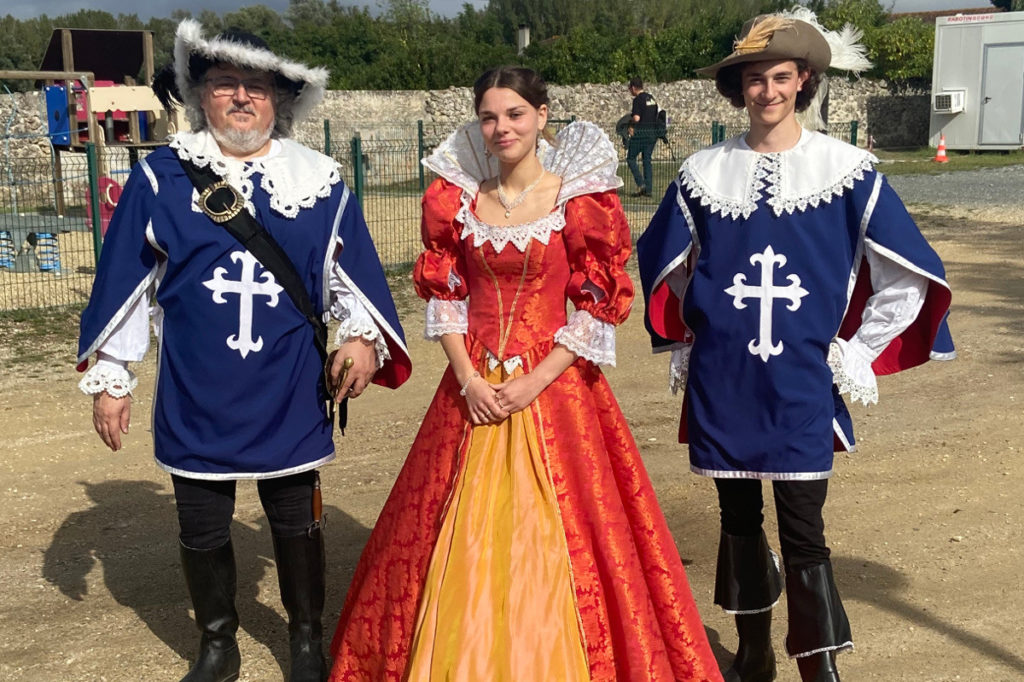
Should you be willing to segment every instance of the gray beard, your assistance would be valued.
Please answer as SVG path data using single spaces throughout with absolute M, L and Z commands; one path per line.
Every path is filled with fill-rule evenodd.
M 222 146 L 235 153 L 250 154 L 260 150 L 271 138 L 274 125 L 272 120 L 265 130 L 248 130 L 244 131 L 229 127 L 224 129 L 220 129 L 210 126 L 210 131 L 217 142 Z

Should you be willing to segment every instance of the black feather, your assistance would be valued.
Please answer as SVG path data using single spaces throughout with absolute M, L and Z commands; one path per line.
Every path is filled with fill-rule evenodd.
M 178 89 L 175 78 L 175 73 L 173 64 L 167 64 L 160 69 L 154 76 L 151 87 L 158 99 L 166 110 L 170 111 L 178 105 L 183 104 L 183 99 Z

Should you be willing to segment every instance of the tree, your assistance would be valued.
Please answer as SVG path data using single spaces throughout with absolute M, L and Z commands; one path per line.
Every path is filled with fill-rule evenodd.
M 238 29 L 260 37 L 270 45 L 273 49 L 278 50 L 287 55 L 291 51 L 287 49 L 291 42 L 290 31 L 281 16 L 274 11 L 262 5 L 253 5 L 225 14 L 221 20 L 221 25 L 226 28 Z
M 875 62 L 874 71 L 893 81 L 904 82 L 915 80 L 931 80 L 934 48 L 934 27 L 912 17 L 903 17 L 874 30 L 872 37 L 872 55 Z

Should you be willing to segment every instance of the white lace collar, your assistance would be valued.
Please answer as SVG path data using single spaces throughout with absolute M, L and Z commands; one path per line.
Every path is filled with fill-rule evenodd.
M 260 186 L 270 197 L 270 209 L 287 218 L 295 218 L 300 210 L 313 207 L 318 200 L 329 196 L 334 185 L 341 181 L 340 166 L 332 159 L 289 139 L 275 140 L 270 153 L 246 162 L 224 156 L 211 133 L 205 130 L 198 132 L 184 132 L 174 135 L 169 145 L 180 158 L 190 161 L 200 168 L 210 167 L 239 191 L 245 199 L 248 211 L 254 212 L 252 205 L 253 183 L 251 175 L 261 174 Z
M 543 168 L 563 179 L 557 202 L 562 205 L 571 198 L 585 194 L 612 190 L 622 186 L 622 180 L 617 176 L 618 158 L 614 145 L 603 130 L 590 122 L 578 121 L 568 125 L 556 135 L 556 147 L 541 139 L 538 152 Z M 478 122 L 474 121 L 460 127 L 435 149 L 433 153 L 421 162 L 426 167 L 475 196 L 481 183 L 498 175 L 498 160 L 485 154 L 485 146 Z
M 762 154 L 754 151 L 747 145 L 744 134 L 695 153 L 685 160 L 680 170 L 679 180 L 702 205 L 723 216 L 748 218 L 757 208 L 759 200 L 767 193 L 767 202 L 776 216 L 790 214 L 830 202 L 833 196 L 840 196 L 879 161 L 873 154 L 820 133 L 803 130 L 799 141 L 794 147 L 783 152 Z
M 473 247 L 478 248 L 489 242 L 496 252 L 500 253 L 510 242 L 519 251 L 524 253 L 532 238 L 547 245 L 553 232 L 560 232 L 565 225 L 564 205 L 560 205 L 554 211 L 531 222 L 508 226 L 493 226 L 482 221 L 473 213 L 470 206 L 474 197 L 464 190 L 462 197 L 462 206 L 455 219 L 463 224 L 461 240 L 473 236 Z
M 473 245 L 478 248 L 489 241 L 498 253 L 510 242 L 522 253 L 533 238 L 547 245 L 551 233 L 559 231 L 565 226 L 564 204 L 576 196 L 616 189 L 624 184 L 617 174 L 618 158 L 614 145 L 603 131 L 592 123 L 580 121 L 570 124 L 556 135 L 556 147 L 541 139 L 538 154 L 544 169 L 562 178 L 562 183 L 556 202 L 558 209 L 531 222 L 512 226 L 493 226 L 483 222 L 472 213 L 470 207 L 479 190 L 480 184 L 498 174 L 498 160 L 486 155 L 479 123 L 475 121 L 464 125 L 454 132 L 423 161 L 423 165 L 463 189 L 462 206 L 455 219 L 463 224 L 462 239 L 473 236 Z

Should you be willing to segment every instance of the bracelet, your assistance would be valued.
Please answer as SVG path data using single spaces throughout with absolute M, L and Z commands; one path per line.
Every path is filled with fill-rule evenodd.
M 465 397 L 467 392 L 468 387 L 471 381 L 476 378 L 480 378 L 481 376 L 479 372 L 475 371 L 462 385 L 460 391 L 460 396 Z

